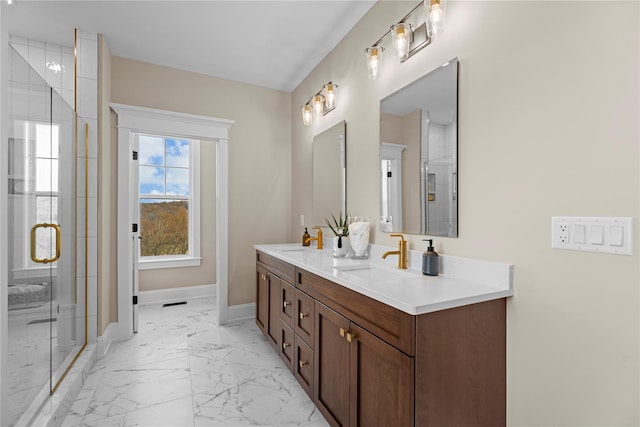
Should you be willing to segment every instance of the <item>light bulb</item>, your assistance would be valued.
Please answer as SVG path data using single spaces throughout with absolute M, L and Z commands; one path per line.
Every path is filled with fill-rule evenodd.
M 324 110 L 324 97 L 321 95 L 314 95 L 312 99 L 312 103 L 314 114 L 315 116 L 319 116 L 323 114 Z
M 313 119 L 313 109 L 311 105 L 307 104 L 306 104 L 302 106 L 302 118 L 304 126 L 308 126 L 312 123 Z
M 325 84 L 323 88 L 323 92 L 325 104 L 327 110 L 331 110 L 335 108 L 336 96 L 336 88 L 338 86 L 330 82 Z
M 425 9 L 429 11 L 427 19 L 427 32 L 429 37 L 433 37 L 440 34 L 444 31 L 445 16 L 444 3 L 443 5 L 444 0 L 425 0 Z
M 394 49 L 396 56 L 402 60 L 408 58 L 409 47 L 411 40 L 411 24 L 400 23 L 392 26 L 392 36 Z
M 375 79 L 379 76 L 381 69 L 381 56 L 384 49 L 385 48 L 374 46 L 369 48 L 365 49 L 365 52 L 367 57 L 367 61 L 368 77 L 371 79 Z

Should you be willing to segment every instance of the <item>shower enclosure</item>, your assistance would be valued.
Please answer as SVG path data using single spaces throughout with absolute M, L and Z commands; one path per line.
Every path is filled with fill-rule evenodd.
M 8 144 L 9 188 L 3 191 L 9 214 L 9 271 L 3 282 L 8 288 L 8 421 L 10 426 L 29 424 L 31 418 L 58 386 L 86 345 L 87 339 L 87 252 L 86 248 L 87 200 L 87 126 L 74 111 L 14 49 L 10 48 Z

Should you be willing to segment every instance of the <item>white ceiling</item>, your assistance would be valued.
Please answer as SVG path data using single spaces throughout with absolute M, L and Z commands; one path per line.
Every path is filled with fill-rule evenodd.
M 72 47 L 74 28 L 103 34 L 113 55 L 124 57 L 290 92 L 302 81 L 351 29 L 373 5 L 375 1 L 356 0 L 228 1 L 147 0 L 143 1 L 90 0 L 82 1 L 48 1 L 14 0 L 14 4 L 8 7 L 10 34 Z

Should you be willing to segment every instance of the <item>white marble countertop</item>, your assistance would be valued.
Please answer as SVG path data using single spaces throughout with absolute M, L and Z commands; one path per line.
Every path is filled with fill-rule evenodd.
M 513 266 L 510 264 L 444 255 L 440 255 L 440 276 L 424 276 L 421 271 L 421 252 L 412 250 L 407 255 L 409 268 L 405 270 L 397 269 L 397 255 L 390 256 L 384 261 L 381 256 L 385 251 L 398 249 L 379 245 L 370 245 L 370 259 L 362 260 L 333 257 L 331 247 L 319 251 L 315 246 L 303 247 L 299 244 L 264 244 L 254 245 L 256 249 L 362 294 L 412 315 L 416 315 L 506 297 L 513 296 Z

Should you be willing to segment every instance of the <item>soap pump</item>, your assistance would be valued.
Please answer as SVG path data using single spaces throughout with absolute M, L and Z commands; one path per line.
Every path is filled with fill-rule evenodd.
M 307 227 L 305 227 L 305 230 L 302 236 L 302 246 L 310 246 L 310 237 L 311 237 L 307 230 Z
M 428 241 L 429 243 L 428 249 L 423 253 L 422 262 L 422 272 L 424 275 L 435 276 L 439 275 L 439 255 L 434 251 L 433 244 L 433 239 L 423 239 L 424 241 Z

